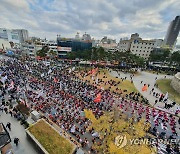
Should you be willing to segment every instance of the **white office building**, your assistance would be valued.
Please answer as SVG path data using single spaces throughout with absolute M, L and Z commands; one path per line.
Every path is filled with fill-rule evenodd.
M 147 60 L 152 50 L 156 47 L 160 46 L 161 42 L 162 43 L 159 39 L 157 40 L 141 40 L 143 39 L 139 37 L 139 34 L 135 33 L 136 34 L 132 34 L 130 39 L 128 40 L 120 40 L 119 45 L 119 50 L 120 52 L 124 52 L 129 51 L 138 56 L 142 57 Z
M 22 43 L 28 40 L 29 39 L 28 30 L 22 29 L 13 29 L 12 31 L 17 33 L 18 34 L 20 43 Z
M 44 45 L 47 45 L 49 47 L 49 51 L 52 51 L 50 50 L 57 52 L 57 42 L 55 41 L 49 41 Z
M 0 28 L 0 38 L 3 39 L 10 41 L 8 42 L 18 43 L 22 43 L 26 41 L 27 39 L 28 41 L 28 31 L 23 29 L 12 29 Z
M 159 48 L 163 46 L 163 39 L 155 39 L 151 40 L 156 42 L 154 44 L 155 48 Z
M 16 31 L 8 30 L 10 29 L 0 28 L 0 39 L 2 39 L 6 40 L 10 42 L 16 43 L 20 43 L 19 36 L 17 32 Z

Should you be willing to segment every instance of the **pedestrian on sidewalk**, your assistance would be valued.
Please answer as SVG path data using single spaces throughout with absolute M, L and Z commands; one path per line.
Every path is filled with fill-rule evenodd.
M 13 114 L 11 110 L 9 112 L 11 116 L 11 118 Z
M 158 100 L 155 100 L 155 102 L 153 106 L 155 106 L 158 102 Z
M 14 138 L 14 145 L 15 143 L 17 147 L 18 146 L 19 140 L 19 138 Z
M 10 129 L 8 130 L 11 131 L 11 123 L 9 121 L 6 125 L 6 128 Z

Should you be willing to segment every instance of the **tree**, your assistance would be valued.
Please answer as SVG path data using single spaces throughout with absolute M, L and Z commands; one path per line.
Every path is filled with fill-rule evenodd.
M 147 60 L 152 61 L 160 61 L 161 62 L 168 61 L 168 59 L 167 59 L 170 55 L 170 50 L 168 49 L 154 49 L 150 54 L 149 59 Z
M 171 56 L 171 61 L 177 63 L 179 66 L 180 64 L 180 51 L 178 51 L 174 52 Z
M 127 154 L 129 153 L 134 154 L 141 154 L 139 153 L 147 154 L 151 153 L 154 149 L 150 148 L 149 146 L 144 144 L 142 145 L 132 144 L 131 146 L 128 141 L 127 145 L 122 148 L 120 148 L 116 145 L 115 141 L 116 137 L 120 135 L 122 136 L 126 136 L 127 140 L 134 139 L 144 138 L 146 135 L 146 131 L 149 129 L 150 125 L 146 125 L 143 123 L 145 123 L 143 119 L 138 122 L 135 122 L 133 118 L 128 119 L 125 115 L 120 113 L 120 111 L 115 110 L 113 114 L 113 112 L 107 112 L 98 119 L 96 119 L 92 111 L 90 110 L 85 110 L 85 115 L 92 123 L 91 127 L 93 127 L 99 134 L 102 141 L 102 144 L 96 144 L 95 143 L 94 148 L 99 151 L 97 152 L 100 153 Z
M 67 58 L 73 60 L 76 58 L 77 58 L 76 52 L 68 52 L 67 54 Z
M 47 55 L 47 51 L 48 53 L 49 47 L 47 46 L 43 46 L 43 48 L 42 49 L 37 51 L 36 55 L 42 57 L 46 57 Z
M 101 47 L 96 50 L 97 54 L 98 58 L 97 56 L 98 60 L 104 60 L 106 56 L 106 53 L 103 47 Z
M 49 52 L 50 57 L 53 58 L 57 56 L 57 52 L 52 50 Z

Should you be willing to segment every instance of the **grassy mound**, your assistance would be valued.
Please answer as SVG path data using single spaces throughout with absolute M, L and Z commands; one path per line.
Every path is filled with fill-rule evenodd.
M 169 94 L 169 96 L 171 100 L 176 102 L 176 103 L 180 104 L 180 95 L 174 90 L 170 84 L 171 83 L 171 79 L 159 79 L 161 80 L 157 80 L 157 82 L 155 83 L 157 83 L 160 90 L 165 94 L 167 91 Z
M 58 134 L 52 127 L 42 120 L 41 120 L 36 123 L 36 124 L 29 128 L 30 133 L 34 136 L 45 149 L 51 154 L 69 154 L 73 152 L 73 148 L 74 148 L 73 144 L 72 144 L 66 139 Z

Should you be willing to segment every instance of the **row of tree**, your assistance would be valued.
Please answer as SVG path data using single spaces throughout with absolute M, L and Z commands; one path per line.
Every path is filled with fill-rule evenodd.
M 101 47 L 97 48 L 93 47 L 92 49 L 83 51 L 72 52 L 68 53 L 67 58 L 70 59 L 75 59 L 77 58 L 87 60 L 99 61 L 97 60 L 104 61 L 115 61 L 119 63 L 133 64 L 134 65 L 142 66 L 146 63 L 145 62 L 143 58 L 133 54 L 130 52 L 119 52 L 117 51 L 113 52 L 109 51 L 105 51 L 104 48 Z
M 131 53 L 132 52 L 126 51 L 128 52 L 121 52 L 117 51 L 113 52 L 104 50 L 104 48 L 100 47 L 99 48 L 93 47 L 91 48 L 93 49 L 87 50 L 74 52 L 70 52 L 67 54 L 67 58 L 72 60 L 77 58 L 85 60 L 102 61 L 114 61 L 120 64 L 124 63 L 127 65 L 134 65 L 142 67 L 143 66 L 146 64 L 146 61 L 141 57 Z M 165 62 L 169 64 L 170 65 L 174 64 L 179 67 L 180 67 L 180 52 L 178 51 L 171 54 L 170 50 L 166 49 L 158 49 L 158 52 L 157 50 L 153 50 L 150 55 L 148 61 L 153 62 Z M 48 46 L 44 46 L 41 50 L 37 51 L 37 56 L 43 57 L 50 56 L 51 58 L 57 56 L 57 53 L 54 51 L 49 51 L 49 50 Z
M 158 51 L 154 50 L 152 51 L 150 55 L 148 60 L 152 62 L 165 62 L 170 64 L 170 65 L 174 63 L 175 64 L 179 66 L 180 66 L 180 51 L 178 51 L 171 53 L 170 50 L 166 49 L 162 49 Z

